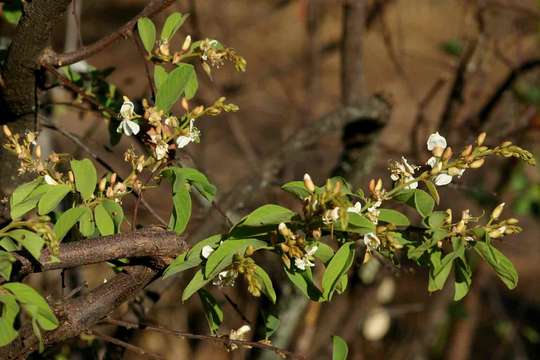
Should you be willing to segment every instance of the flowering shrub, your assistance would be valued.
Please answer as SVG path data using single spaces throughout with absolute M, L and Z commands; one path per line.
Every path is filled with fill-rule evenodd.
M 489 264 L 508 288 L 515 288 L 519 279 L 512 264 L 494 245 L 493 240 L 520 232 L 517 219 L 501 218 L 504 202 L 493 209 L 488 217 L 478 216 L 465 209 L 457 217 L 451 209 L 437 209 L 440 200 L 438 188 L 483 166 L 488 156 L 516 157 L 534 166 L 535 161 L 529 152 L 509 142 L 494 146 L 485 146 L 486 134 L 482 133 L 459 153 L 455 153 L 441 134 L 435 132 L 426 140 L 430 156 L 424 165 L 411 164 L 406 158 L 389 163 L 389 180 L 372 179 L 366 190 L 352 188 L 344 178 L 334 177 L 317 186 L 307 173 L 302 180 L 285 183 L 281 189 L 296 196 L 303 206 L 300 213 L 276 204 L 263 205 L 248 214 L 223 234 L 216 234 L 199 241 L 172 261 L 163 274 L 165 279 L 192 269 L 193 275 L 181 294 L 184 302 L 197 293 L 202 301 L 212 334 L 218 334 L 224 312 L 205 286 L 236 286 L 240 278 L 246 282 L 249 293 L 256 297 L 265 296 L 273 303 L 279 301 L 269 274 L 256 260 L 255 253 L 272 253 L 290 281 L 304 295 L 314 301 L 325 302 L 346 291 L 349 277 L 348 272 L 355 261 L 370 262 L 376 254 L 398 264 L 408 259 L 429 270 L 428 292 L 442 289 L 454 269 L 454 300 L 461 300 L 470 289 L 473 273 L 468 254 L 476 253 Z M 131 165 L 131 172 L 123 180 L 114 172 L 100 177 L 90 159 L 76 160 L 65 154 L 52 153 L 44 159 L 34 133 L 13 134 L 7 126 L 3 130 L 9 141 L 4 147 L 18 156 L 20 162 L 19 173 L 35 176 L 33 180 L 18 187 L 9 200 L 12 221 L 0 231 L 0 275 L 6 282 L 0 286 L 0 300 L 3 310 L 0 320 L 0 347 L 16 339 L 15 320 L 21 308 L 31 317 L 36 336 L 41 337 L 41 331 L 55 329 L 59 322 L 45 300 L 29 286 L 11 281 L 15 252 L 25 249 L 37 261 L 58 261 L 59 245 L 71 233 L 86 238 L 118 234 L 126 220 L 122 201 L 131 192 L 139 196 L 164 181 L 171 183 L 171 196 L 174 204 L 168 228 L 178 234 L 184 233 L 191 214 L 191 193 L 196 192 L 212 202 L 217 189 L 198 169 L 176 166 L 173 160 L 175 150 L 196 144 L 204 137 L 195 125 L 205 117 L 238 110 L 237 106 L 220 97 L 210 106 L 194 105 L 192 100 L 198 89 L 196 65 L 208 76 L 227 61 L 232 62 L 238 71 L 246 70 L 245 60 L 216 40 L 206 39 L 193 42 L 188 35 L 177 51 L 173 49 L 172 37 L 182 25 L 185 16 L 174 12 L 166 21 L 157 40 L 155 26 L 149 18 L 140 18 L 138 30 L 148 58 L 154 63 L 155 101 L 143 100 L 141 114 L 125 95 L 117 119 L 111 118 L 113 135 L 136 136 L 146 147 L 145 153 L 137 153 L 132 147 L 124 153 L 124 160 Z M 229 334 L 231 339 L 241 339 L 250 328 L 245 326 Z M 341 353 L 346 353 L 344 342 L 336 337 L 333 342 Z M 181 103 L 182 114 L 175 114 L 171 110 L 176 103 Z M 270 327 L 264 337 L 267 342 L 275 329 Z M 66 69 L 72 78 L 79 76 L 73 69 Z M 44 260 L 41 253 L 46 247 L 50 256 Z M 319 280 L 314 274 L 315 269 L 322 275 Z M 60 211 L 61 202 L 68 207 Z

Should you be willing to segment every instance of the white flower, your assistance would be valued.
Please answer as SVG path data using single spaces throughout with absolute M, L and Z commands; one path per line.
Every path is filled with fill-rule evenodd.
M 445 173 L 439 173 L 434 179 L 434 181 L 435 185 L 439 186 L 443 186 L 448 184 L 451 183 L 453 177 Z
M 201 254 L 203 258 L 207 259 L 214 250 L 211 246 L 207 245 L 202 248 Z
M 362 206 L 360 202 L 358 200 L 352 207 L 348 207 L 347 210 L 347 212 L 359 214 L 361 213 Z
M 418 167 L 419 166 L 412 165 L 408 163 L 407 159 L 403 156 L 402 157 L 402 161 L 404 166 L 406 170 L 409 174 L 414 174 L 414 172 Z
M 373 205 L 367 209 L 367 213 L 366 215 L 370 221 L 376 225 L 378 223 L 378 219 L 380 212 L 381 211 L 377 209 L 381 206 L 382 202 L 382 200 L 378 199 Z
M 44 178 L 45 182 L 50 185 L 57 185 L 58 183 L 57 181 L 53 179 L 50 175 L 45 175 Z
M 212 283 L 215 286 L 226 287 L 230 287 L 234 286 L 236 278 L 237 278 L 238 274 L 239 273 L 233 270 L 226 270 L 219 273 Z
M 446 139 L 437 132 L 436 132 L 432 134 L 428 137 L 427 144 L 427 148 L 430 152 L 431 151 L 436 147 L 438 146 L 444 149 L 448 146 L 447 145 Z
M 405 186 L 405 189 L 416 189 L 418 186 L 418 182 L 413 182 Z M 413 176 L 412 176 L 405 178 L 405 183 L 409 182 L 415 179 Z
M 433 156 L 429 158 L 426 163 L 428 165 L 432 168 L 436 166 L 439 161 L 440 160 L 436 157 Z
M 337 207 L 331 210 L 327 210 L 324 214 L 322 218 L 324 224 L 329 225 L 335 222 L 339 219 L 339 207 Z
M 117 129 L 118 134 L 119 133 L 123 133 L 127 136 L 136 135 L 138 134 L 140 130 L 140 126 L 134 121 L 127 119 L 123 119 L 120 123 Z
M 375 250 L 380 246 L 381 242 L 380 240 L 375 233 L 371 232 L 364 235 L 363 241 L 366 247 L 371 250 Z
M 134 112 L 134 104 L 130 101 L 128 97 L 125 96 L 123 97 L 124 101 L 120 109 L 120 116 L 124 119 L 131 119 L 137 115 Z
M 251 327 L 248 325 L 244 325 L 239 328 L 240 329 L 234 330 L 235 329 L 230 330 L 229 339 L 234 340 L 238 340 L 245 341 L 247 338 L 247 333 L 251 331 Z M 235 343 L 231 343 L 227 345 L 229 346 L 231 350 L 234 350 L 238 349 L 238 345 L 234 344 Z
M 295 258 L 295 265 L 298 269 L 303 270 L 305 270 L 307 265 L 307 267 L 312 267 L 316 265 L 312 262 L 314 259 L 314 255 L 316 252 L 318 248 L 318 246 L 311 246 L 307 248 L 306 247 L 306 252 L 304 256 L 301 258 Z
M 167 143 L 163 142 L 156 144 L 156 146 L 155 151 L 157 160 L 160 160 L 166 157 L 168 153 L 168 147 Z
M 194 119 L 190 119 L 189 131 L 189 135 L 182 135 L 178 137 L 176 141 L 178 148 L 182 148 L 188 145 L 189 143 L 198 141 L 199 137 L 199 131 L 198 129 L 194 127 Z

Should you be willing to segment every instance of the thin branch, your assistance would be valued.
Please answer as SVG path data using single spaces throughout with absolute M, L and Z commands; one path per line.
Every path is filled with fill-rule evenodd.
M 139 18 L 152 16 L 161 11 L 173 3 L 175 0 L 151 0 L 141 12 L 121 27 L 116 31 L 104 37 L 90 45 L 82 47 L 75 51 L 63 54 L 58 54 L 51 50 L 44 53 L 41 57 L 41 62 L 50 65 L 58 67 L 73 64 L 77 62 L 88 58 L 105 49 L 121 38 L 127 38 L 133 34 L 133 30 Z
M 138 329 L 158 332 L 164 334 L 184 338 L 197 340 L 208 341 L 229 345 L 233 344 L 243 348 L 247 348 L 251 347 L 271 351 L 281 356 L 285 356 L 291 359 L 305 360 L 304 356 L 264 343 L 258 342 L 239 340 L 235 340 L 225 337 L 218 337 L 206 335 L 194 334 L 177 330 L 167 328 L 162 326 L 143 323 L 137 323 L 109 318 L 107 318 L 104 322 L 114 325 L 125 327 L 129 329 Z
M 161 360 L 166 358 L 158 354 L 148 352 L 142 348 L 128 343 L 123 341 L 107 335 L 95 330 L 93 330 L 89 333 L 99 339 L 113 344 L 124 348 L 130 351 L 149 358 Z

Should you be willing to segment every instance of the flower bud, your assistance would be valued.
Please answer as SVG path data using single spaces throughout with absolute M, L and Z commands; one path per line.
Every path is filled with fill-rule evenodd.
M 281 235 L 286 236 L 288 235 L 288 229 L 285 223 L 284 224 L 283 222 L 278 225 L 278 231 L 279 231 Z
M 510 218 L 506 220 L 506 223 L 510 225 L 515 225 L 519 223 L 519 220 L 515 218 Z
M 487 133 L 483 132 L 479 134 L 476 140 L 477 145 L 480 146 L 483 144 L 486 138 L 486 134 Z
M 465 158 L 466 157 L 470 156 L 472 152 L 472 145 L 469 145 L 462 151 L 461 156 Z
M 452 211 L 450 208 L 446 210 L 446 212 L 447 216 L 445 220 L 447 224 L 451 224 L 452 222 Z
M 12 137 L 12 133 L 7 125 L 3 125 L 3 131 L 6 137 Z
M 491 219 L 495 220 L 499 218 L 504 208 L 505 204 L 504 202 L 500 204 L 492 211 L 491 215 Z
M 306 188 L 307 188 L 310 193 L 313 193 L 315 189 L 315 186 L 309 174 L 305 173 L 304 176 L 304 184 Z
M 512 143 L 511 141 L 506 141 L 504 142 L 499 146 L 503 147 L 507 147 L 513 144 Z
M 482 158 L 474 161 L 470 164 L 470 168 L 480 168 L 484 163 L 486 161 Z
M 110 181 L 111 185 L 115 184 L 117 179 L 117 173 L 112 173 L 111 178 L 110 176 Z
M 41 146 L 39 145 L 37 145 L 34 150 L 34 151 L 36 158 L 40 159 L 42 154 L 41 150 Z
M 455 167 L 452 167 L 448 169 L 448 174 L 451 176 L 457 176 L 461 174 L 461 170 Z
M 106 193 L 106 197 L 110 198 L 114 196 L 114 191 L 112 187 L 108 187 Z
M 383 187 L 383 183 L 381 178 L 378 178 L 377 182 L 375 186 L 375 190 L 376 192 L 380 192 L 381 191 Z
M 251 245 L 249 245 L 246 249 L 245 254 L 248 256 L 252 256 L 255 251 L 254 247 Z
M 76 180 L 74 180 L 74 175 L 72 171 L 70 170 L 68 173 L 68 178 L 71 183 L 72 183 Z
M 444 149 L 440 146 L 435 146 L 432 151 L 433 155 L 436 157 L 441 157 L 444 151 Z
M 315 228 L 312 232 L 313 238 L 316 239 L 320 239 L 322 234 L 320 228 L 316 229 Z
M 453 156 L 453 152 L 451 147 L 449 145 L 444 151 L 442 155 L 442 159 L 445 161 L 447 161 Z
M 182 107 L 185 111 L 189 111 L 189 104 L 186 98 L 184 96 L 181 101 L 181 105 Z
M 187 51 L 189 48 L 191 44 L 191 36 L 189 35 L 187 35 L 182 46 L 182 51 Z
M 339 218 L 339 212 L 340 208 L 338 207 L 334 207 L 336 208 L 332 209 L 331 214 L 330 213 L 331 218 L 333 221 L 337 221 Z
M 458 233 L 462 233 L 465 229 L 465 222 L 462 218 L 462 220 L 460 220 L 460 222 L 456 225 L 455 230 Z
M 204 109 L 204 108 L 202 105 L 197 107 L 193 110 L 193 113 L 192 111 L 193 116 L 198 116 L 203 113 Z
M 369 182 L 368 188 L 372 193 L 375 192 L 375 184 L 376 184 L 374 179 L 371 179 Z
M 431 170 L 431 174 L 434 175 L 438 174 L 442 170 L 443 164 L 440 162 L 438 162 L 436 166 Z
M 336 181 L 334 186 L 333 193 L 336 195 L 340 193 L 341 189 L 341 183 L 340 181 Z
M 106 186 L 106 179 L 104 176 L 104 179 L 103 177 L 99 183 L 98 188 L 100 192 L 103 192 L 105 190 Z
M 503 235 L 503 231 L 502 233 L 499 229 L 495 230 L 494 230 L 488 233 L 489 237 L 492 238 L 498 238 L 502 236 Z

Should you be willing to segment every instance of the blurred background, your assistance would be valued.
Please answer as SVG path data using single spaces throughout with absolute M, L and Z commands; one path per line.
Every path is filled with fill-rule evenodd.
M 241 111 L 199 121 L 201 144 L 191 145 L 180 156 L 181 161 L 204 171 L 219 189 L 218 204 L 234 221 L 265 201 L 300 208 L 300 204 L 278 187 L 309 172 L 319 185 L 336 172 L 349 178 L 354 184 L 365 188 L 370 178 L 383 177 L 389 186 L 388 162 L 405 156 L 411 163 L 424 164 L 428 157 L 425 141 L 432 132 L 439 131 L 456 150 L 472 142 L 480 131 L 487 131 L 489 145 L 510 140 L 538 154 L 540 134 L 540 2 L 533 0 L 363 0 L 361 9 L 347 8 L 345 0 L 181 0 L 153 19 L 159 24 L 172 9 L 191 15 L 175 39 L 179 47 L 188 33 L 198 38 L 216 38 L 246 58 L 248 71 L 241 75 L 229 65 L 215 72 L 212 82 L 200 71 L 201 90 L 195 102 L 207 105 L 222 95 L 239 106 Z M 348 291 L 330 303 L 321 304 L 308 301 L 288 285 L 276 261 L 266 261 L 282 302 L 272 310 L 280 314 L 281 324 L 272 339 L 273 344 L 307 355 L 311 359 L 331 358 L 331 335 L 340 335 L 349 343 L 350 359 L 474 359 L 534 359 L 540 357 L 540 170 L 509 160 L 491 160 L 481 170 L 468 173 L 441 191 L 441 208 L 470 209 L 475 216 L 505 200 L 507 213 L 519 218 L 525 231 L 496 244 L 514 263 L 520 276 L 518 288 L 509 292 L 490 269 L 477 266 L 470 294 L 462 301 L 453 303 L 451 283 L 441 293 L 427 293 L 427 274 L 410 264 L 389 264 L 383 261 L 354 265 Z M 48 93 L 40 102 L 56 128 L 44 130 L 49 148 L 87 158 L 89 150 L 120 173 L 129 171 L 121 156 L 131 142 L 125 136 L 117 146 L 109 145 L 106 121 L 60 87 Z M 144 321 L 183 331 L 207 334 L 208 330 L 198 298 L 181 304 L 181 290 L 190 278 L 189 274 L 154 283 L 134 301 L 121 307 L 113 317 Z M 109 34 L 137 14 L 146 2 L 142 0 L 76 1 L 56 33 L 54 48 L 72 50 Z M 229 351 L 213 343 L 189 341 L 156 333 L 108 327 L 100 328 L 105 333 L 170 359 L 275 359 L 277 355 L 250 350 Z M 132 39 L 125 39 L 87 61 L 96 69 L 115 68 L 106 80 L 135 101 L 150 96 L 144 61 Z M 210 289 L 226 310 L 223 334 L 249 322 L 256 340 L 261 302 L 249 296 L 241 282 L 236 288 Z M 56 348 L 47 356 L 68 359 L 137 359 L 146 357 L 85 336 Z M 346 105 L 375 110 L 336 129 L 320 130 L 303 146 L 290 146 L 290 139 Z M 196 205 L 188 233 L 191 244 L 226 228 L 220 213 L 201 201 Z M 86 282 L 91 289 L 113 274 L 111 268 L 104 264 L 67 271 L 66 292 Z M 56 299 L 63 292 L 59 274 L 33 275 L 32 282 Z M 163 219 L 169 217 L 168 188 L 150 190 L 145 198 Z M 348 41 L 352 47 L 343 46 L 344 12 L 350 11 Z M 0 30 L 3 35 L 12 34 L 14 27 L 2 21 Z M 64 135 L 74 134 L 87 145 L 87 150 L 78 145 Z M 152 215 L 141 209 L 145 225 L 157 223 Z M 351 72 L 343 71 L 344 56 L 356 64 Z

